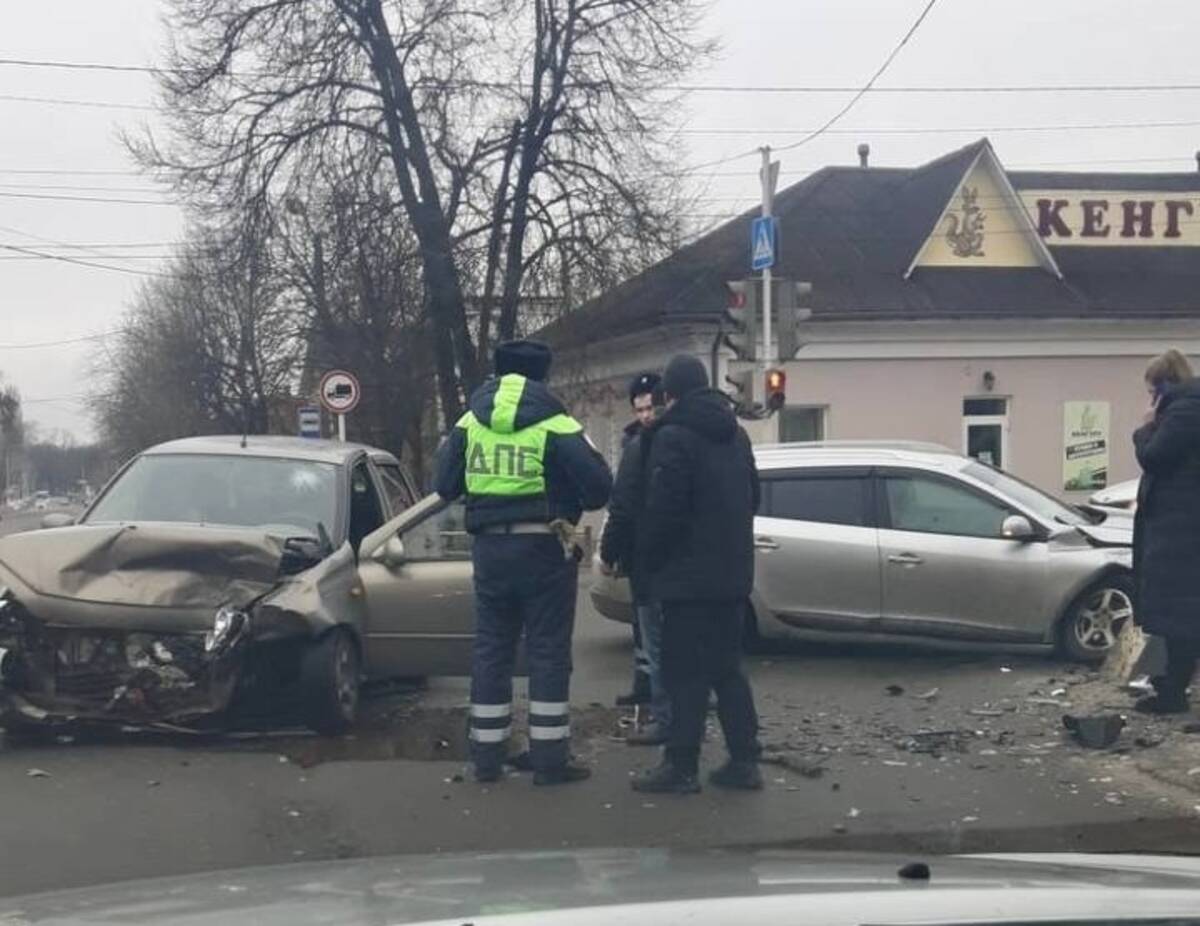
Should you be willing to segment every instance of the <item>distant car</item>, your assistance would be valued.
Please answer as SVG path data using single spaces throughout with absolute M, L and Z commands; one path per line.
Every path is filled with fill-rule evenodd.
M 394 456 L 374 448 L 328 441 L 241 436 L 196 438 L 162 444 L 139 455 L 119 473 L 75 524 L 66 512 L 47 515 L 48 529 L 0 538 L 0 698 L 9 724 L 50 723 L 75 718 L 135 724 L 189 724 L 269 693 L 290 692 L 309 726 L 321 732 L 342 732 L 355 721 L 360 681 L 370 678 L 467 674 L 473 633 L 472 571 L 462 505 L 447 505 L 435 496 L 422 499 Z
M 1056 646 L 1073 660 L 1101 661 L 1133 614 L 1134 592 L 1131 570 L 1132 520 L 1079 511 L 1003 472 L 938 446 L 900 443 L 829 443 L 756 447 L 764 497 L 754 524 L 756 569 L 748 638 L 798 636 L 811 638 Z M 607 618 L 629 621 L 632 611 L 626 581 L 601 576 L 591 589 L 594 606 Z
M 1115 484 L 1093 494 L 1089 499 L 1089 505 L 1101 509 L 1113 509 L 1133 513 L 1136 509 L 1140 479 L 1134 479 Z

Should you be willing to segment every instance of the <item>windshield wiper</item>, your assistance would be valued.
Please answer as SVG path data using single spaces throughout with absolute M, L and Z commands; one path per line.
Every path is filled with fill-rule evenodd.
M 331 538 L 323 522 L 317 521 L 317 533 L 323 556 L 327 556 L 333 552 L 334 548 Z

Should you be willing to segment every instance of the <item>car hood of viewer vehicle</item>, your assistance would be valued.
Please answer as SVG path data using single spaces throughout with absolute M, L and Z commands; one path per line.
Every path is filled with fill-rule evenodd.
M 1056 854 L 995 857 L 937 857 L 928 860 L 929 879 L 903 878 L 898 872 L 913 859 L 900 856 L 737 851 L 681 852 L 660 849 L 384 858 L 240 870 L 4 899 L 5 923 L 43 926 L 94 923 L 158 924 L 184 922 L 198 926 L 247 922 L 293 926 L 431 923 L 522 926 L 547 923 L 718 926 L 800 921 L 823 925 L 1067 920 L 1074 921 L 1188 917 L 1200 908 L 1200 861 L 1178 857 Z
M 254 529 L 151 523 L 82 525 L 15 534 L 0 538 L 0 585 L 8 585 L 26 608 L 40 619 L 58 624 L 147 629 L 168 619 L 165 629 L 182 629 L 192 615 L 198 630 L 211 626 L 213 611 L 224 604 L 244 608 L 277 585 L 285 540 Z

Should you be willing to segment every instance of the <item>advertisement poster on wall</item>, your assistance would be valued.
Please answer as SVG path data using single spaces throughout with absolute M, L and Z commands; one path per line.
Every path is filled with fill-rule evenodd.
M 1106 487 L 1108 482 L 1110 405 L 1106 401 L 1072 401 L 1064 403 L 1064 489 L 1068 491 L 1092 491 Z

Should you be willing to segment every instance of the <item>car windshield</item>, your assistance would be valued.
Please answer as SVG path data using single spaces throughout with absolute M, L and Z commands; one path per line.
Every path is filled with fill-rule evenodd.
M 1009 474 L 978 462 L 972 462 L 963 467 L 962 473 L 997 490 L 1019 505 L 1046 521 L 1069 526 L 1086 526 L 1092 522 L 1078 511 L 1027 483 Z
M 159 454 L 143 456 L 133 463 L 110 488 L 85 519 L 89 522 L 161 521 L 251 527 L 275 527 L 316 537 L 320 526 L 331 532 L 337 515 L 337 468 L 333 464 L 289 459 L 227 455 Z

